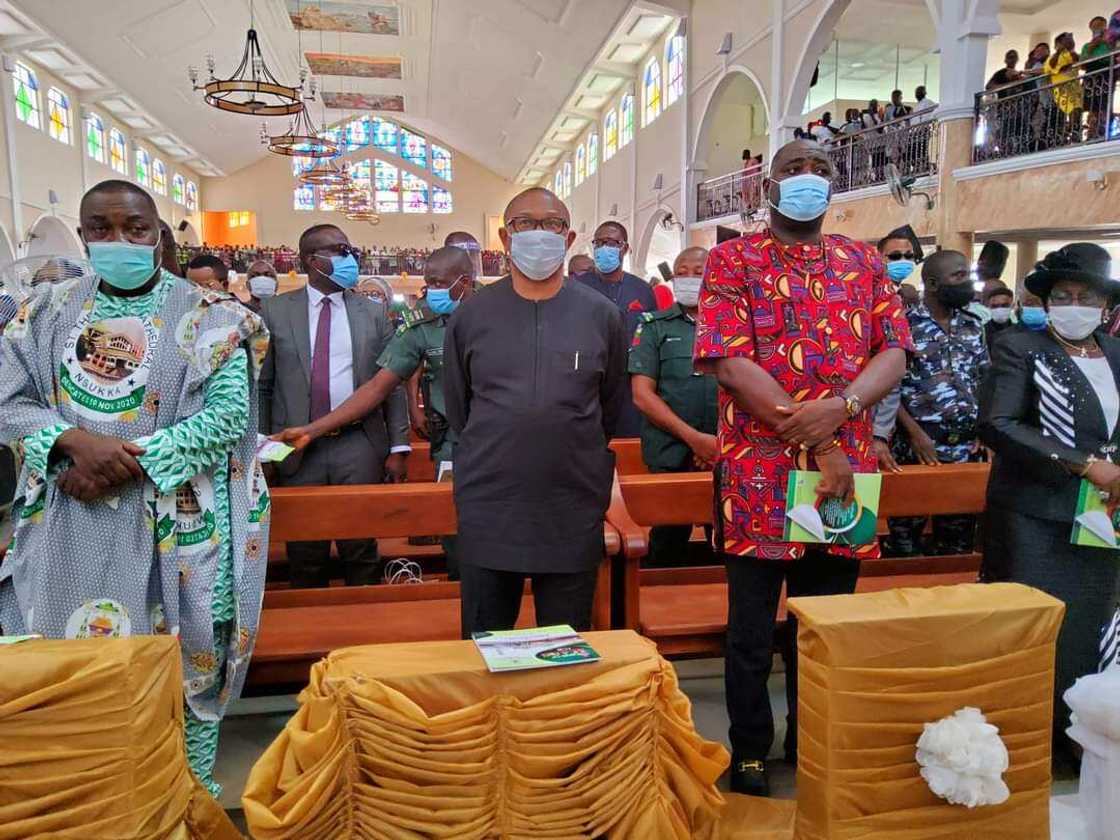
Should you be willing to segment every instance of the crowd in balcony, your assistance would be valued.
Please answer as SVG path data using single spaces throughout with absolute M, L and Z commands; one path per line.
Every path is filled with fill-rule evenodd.
M 262 260 L 271 263 L 279 274 L 301 271 L 297 250 L 288 245 L 243 247 L 224 245 L 220 246 L 204 243 L 200 246 L 179 245 L 178 262 L 182 267 L 201 254 L 213 255 L 222 260 L 230 270 L 244 274 L 255 261 Z M 404 273 L 421 276 L 432 249 L 397 246 L 362 247 L 358 261 L 361 275 L 396 275 Z M 505 253 L 499 251 L 483 250 L 481 254 L 483 276 L 501 276 L 508 272 Z

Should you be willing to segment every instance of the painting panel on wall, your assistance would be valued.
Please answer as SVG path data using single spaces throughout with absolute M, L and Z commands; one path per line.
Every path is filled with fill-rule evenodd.
M 322 92 L 322 101 L 327 108 L 351 111 L 387 111 L 404 112 L 404 96 L 394 94 L 368 94 L 348 92 Z
M 311 71 L 314 75 L 345 76 L 384 79 L 402 79 L 402 61 L 401 57 L 383 56 L 360 56 L 337 53 L 325 53 L 307 52 L 305 56 Z
M 304 0 L 286 0 L 288 13 L 295 28 L 304 30 L 350 32 L 367 34 L 400 35 L 400 10 L 397 6 L 356 4 L 343 2 L 308 2 Z

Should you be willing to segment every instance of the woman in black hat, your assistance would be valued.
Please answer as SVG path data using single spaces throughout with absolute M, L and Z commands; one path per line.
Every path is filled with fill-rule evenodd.
M 1120 550 L 1070 544 L 1082 478 L 1113 499 L 1120 500 L 1120 467 L 1115 463 L 1120 446 L 1118 382 L 1120 378 L 1120 340 L 1108 336 L 1101 327 L 1105 304 L 1114 286 L 1108 252 L 1093 244 L 1076 242 L 1048 255 L 1025 280 L 1026 289 L 1040 297 L 1048 312 L 1049 328 L 1038 332 L 1016 326 L 1005 331 L 992 350 L 992 366 L 981 390 L 979 428 L 981 440 L 995 452 L 988 489 L 982 580 L 1020 582 L 1048 592 L 1066 603 L 1067 612 L 1058 642 L 1054 728 L 1056 753 L 1068 755 L 1070 743 L 1064 736 L 1070 713 L 1061 696 L 1079 676 L 1098 671 L 1100 635 L 1114 608 L 1120 574 Z

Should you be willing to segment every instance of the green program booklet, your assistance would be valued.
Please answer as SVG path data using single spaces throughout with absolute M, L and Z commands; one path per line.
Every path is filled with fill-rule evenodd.
M 1071 537 L 1071 544 L 1102 548 L 1117 548 L 1120 543 L 1120 510 L 1109 511 L 1106 499 L 1094 484 L 1083 479 L 1081 483 L 1079 495 Z
M 600 655 L 568 625 L 555 626 L 508 631 L 477 632 L 472 637 L 490 672 L 499 672 L 570 665 L 598 661 Z
M 815 491 L 822 478 L 820 471 L 792 471 L 789 475 L 786 502 L 786 514 L 784 538 L 787 542 L 806 543 L 818 543 L 855 546 L 866 545 L 875 542 L 881 487 L 881 475 L 877 473 L 855 473 L 855 499 L 849 506 L 836 499 L 819 496 Z

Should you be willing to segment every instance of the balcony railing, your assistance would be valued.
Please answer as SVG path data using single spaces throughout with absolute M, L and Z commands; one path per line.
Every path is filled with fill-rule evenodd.
M 698 187 L 697 219 L 701 221 L 731 214 L 751 213 L 762 205 L 762 181 L 765 176 L 765 171 L 760 164 L 746 169 L 703 182 Z
M 934 113 L 922 113 L 849 134 L 840 134 L 824 146 L 835 167 L 834 194 L 886 183 L 887 163 L 894 163 L 902 175 L 917 177 L 936 174 L 938 163 L 938 125 Z M 750 213 L 765 206 L 762 188 L 765 170 L 757 166 L 706 181 L 698 185 L 697 220 L 702 221 L 731 214 Z
M 1120 118 L 1117 114 L 1115 91 L 1120 69 L 1120 50 L 1107 55 L 1091 58 L 1066 68 L 1063 74 L 1071 78 L 1054 83 L 1045 74 L 976 94 L 975 101 L 975 129 L 972 157 L 973 164 L 1059 148 L 1097 143 L 1120 138 Z

